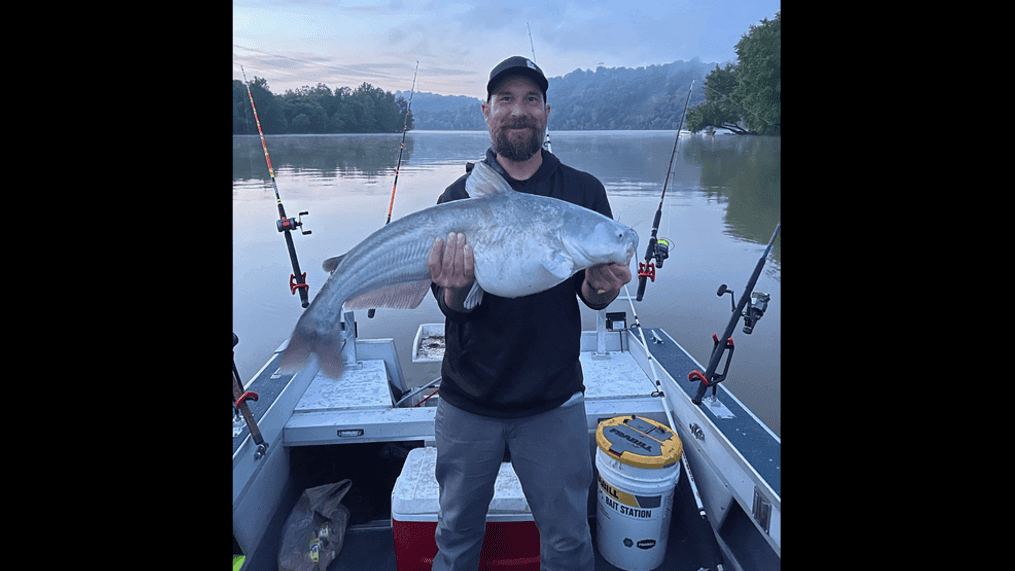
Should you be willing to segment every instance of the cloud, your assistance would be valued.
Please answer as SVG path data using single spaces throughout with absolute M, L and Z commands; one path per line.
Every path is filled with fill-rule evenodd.
M 234 0 L 234 45 L 245 47 L 234 49 L 234 59 L 267 80 L 275 93 L 321 82 L 333 87 L 357 86 L 365 82 L 392 92 L 410 87 L 415 66 L 419 60 L 419 86 L 431 85 L 433 92 L 483 97 L 489 70 L 510 54 L 530 56 L 534 47 L 536 60 L 549 76 L 560 76 L 577 69 L 595 69 L 599 64 L 608 67 L 636 67 L 697 58 L 707 62 L 735 61 L 734 45 L 751 26 L 779 10 L 779 0 L 676 0 L 637 1 L 601 0 L 562 1 L 546 0 L 490 0 L 475 4 L 442 0 L 356 0 L 339 2 Z

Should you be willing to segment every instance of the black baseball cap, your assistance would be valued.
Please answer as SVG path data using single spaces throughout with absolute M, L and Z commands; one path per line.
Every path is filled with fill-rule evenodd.
M 540 68 L 530 59 L 520 56 L 511 56 L 500 63 L 490 72 L 490 78 L 487 85 L 488 99 L 493 89 L 501 79 L 509 75 L 524 75 L 530 77 L 542 90 L 545 102 L 548 85 L 548 81 Z

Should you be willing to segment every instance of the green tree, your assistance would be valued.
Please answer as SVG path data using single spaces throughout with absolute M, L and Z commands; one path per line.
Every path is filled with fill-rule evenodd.
M 689 130 L 698 131 L 709 125 L 719 128 L 725 128 L 739 134 L 781 135 L 781 12 L 777 12 L 773 21 L 763 19 L 761 25 L 751 25 L 749 32 L 743 36 L 735 47 L 738 57 L 738 65 L 728 64 L 722 70 L 718 66 L 705 78 L 706 102 L 690 110 L 687 119 Z
M 404 108 L 398 105 L 393 94 L 374 87 L 367 83 L 364 83 L 352 93 L 356 103 L 354 107 L 360 115 L 361 126 L 368 132 L 401 132 L 404 119 Z
M 283 110 L 290 127 L 288 132 L 297 133 L 325 133 L 328 125 L 328 115 L 319 102 L 320 97 L 297 89 L 296 93 L 288 90 L 283 98 Z M 297 127 L 296 118 L 301 115 L 305 117 Z
M 311 122 L 306 114 L 300 113 L 293 118 L 290 122 L 290 132 L 301 134 L 311 132 Z
M 343 86 L 334 90 L 319 82 L 315 87 L 305 86 L 295 90 L 287 90 L 284 95 L 272 95 L 265 79 L 256 77 L 249 85 L 264 134 L 303 133 L 336 133 L 401 132 L 404 124 L 409 129 L 415 128 L 412 115 L 406 118 L 408 103 L 405 99 L 365 83 L 355 90 Z M 246 86 L 240 80 L 233 80 L 232 108 L 233 134 L 257 134 L 257 129 Z
M 288 90 L 283 97 L 285 115 L 290 124 L 290 133 L 322 133 L 337 132 L 331 130 L 331 119 L 337 106 L 336 99 L 330 88 L 320 83 L 315 87 L 304 86 L 296 90 Z M 301 120 L 298 128 L 293 123 L 299 115 L 306 115 L 307 122 Z
M 338 103 L 338 99 L 337 92 L 333 92 L 329 87 L 319 82 L 316 87 L 312 89 L 308 95 L 314 99 L 323 109 L 326 115 L 330 117 L 336 110 Z
M 724 70 L 717 65 L 704 81 L 705 103 L 689 110 L 686 119 L 688 130 L 696 132 L 701 130 L 708 126 L 727 129 L 739 134 L 748 134 L 747 129 L 739 124 L 741 114 L 741 108 L 737 102 L 736 97 L 737 86 L 736 67 L 732 64 L 727 64 Z
M 414 119 L 410 111 L 408 101 L 404 99 L 405 98 L 400 96 L 396 99 L 399 115 L 402 119 L 405 130 L 412 130 L 414 127 Z M 407 112 L 409 116 L 405 116 Z
M 737 77 L 739 81 L 737 96 L 744 113 L 744 120 L 751 130 L 763 135 L 780 135 L 781 127 L 781 12 L 776 12 L 774 21 L 763 19 L 760 26 L 752 25 L 735 47 L 740 63 L 737 70 Z
M 346 105 L 347 114 L 344 118 L 348 132 L 359 133 L 374 132 L 376 120 L 374 116 L 373 102 L 370 94 L 373 88 L 368 83 L 364 83 L 351 93 Z
M 285 133 L 288 127 L 288 122 L 282 111 L 279 97 L 271 93 L 266 80 L 255 76 L 253 81 L 249 85 L 250 95 L 249 97 L 241 81 L 234 80 L 233 98 L 234 116 L 234 134 L 237 130 L 240 105 L 238 99 L 245 101 L 245 107 L 243 112 L 244 122 L 243 134 L 257 134 L 257 127 L 253 111 L 250 107 L 250 97 L 252 95 L 263 134 L 280 134 Z
M 347 87 L 339 87 L 334 92 L 334 111 L 330 114 L 329 128 L 329 132 L 334 133 L 339 133 L 350 132 L 347 122 L 349 99 L 351 95 L 351 89 Z
M 233 80 L 232 109 L 232 134 L 250 134 L 254 128 L 252 117 L 248 123 L 248 116 L 252 115 L 247 94 L 246 88 L 240 80 Z

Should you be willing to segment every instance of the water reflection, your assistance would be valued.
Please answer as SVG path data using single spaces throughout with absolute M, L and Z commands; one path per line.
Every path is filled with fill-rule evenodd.
M 660 196 L 665 183 L 668 198 L 684 192 L 697 192 L 725 206 L 728 233 L 734 237 L 766 245 L 781 216 L 781 138 L 775 137 L 681 135 L 676 156 L 672 155 L 676 133 L 663 131 L 593 132 L 563 132 L 555 134 L 555 150 L 570 166 L 596 174 L 611 194 L 638 196 Z M 776 240 L 773 250 L 776 262 L 781 259 L 781 238 Z M 666 178 L 671 156 L 674 163 L 667 183 Z
M 718 142 L 698 138 L 690 142 L 687 149 L 687 159 L 701 165 L 700 191 L 709 196 L 714 196 L 725 202 L 727 208 L 726 217 L 729 233 L 736 237 L 758 243 L 767 243 L 776 225 L 781 220 L 781 139 L 777 137 L 752 137 L 735 136 L 720 138 Z M 781 240 L 777 239 L 773 249 L 775 260 L 781 259 Z
M 673 240 L 670 257 L 637 309 L 647 323 L 663 325 L 698 361 L 707 362 L 712 345 L 711 335 L 722 330 L 729 318 L 729 302 L 714 295 L 721 282 L 739 293 L 780 217 L 781 200 L 780 139 L 767 137 L 682 135 L 669 182 L 659 235 Z M 306 222 L 313 235 L 297 237 L 296 246 L 314 296 L 327 276 L 319 266 L 324 259 L 343 253 L 383 224 L 390 205 L 401 134 L 283 135 L 265 137 L 287 213 L 310 210 Z M 274 194 L 258 135 L 233 137 L 233 309 L 235 330 L 244 344 L 236 359 L 243 375 L 253 374 L 290 331 L 302 310 L 288 289 L 290 269 L 285 246 L 276 229 Z M 607 188 L 615 216 L 638 231 L 644 248 L 667 173 L 676 133 L 671 131 L 595 132 L 553 132 L 554 150 L 564 163 L 597 176 Z M 482 158 L 490 140 L 486 132 L 419 132 L 407 132 L 392 220 L 434 204 L 443 189 L 464 173 L 464 163 Z M 756 289 L 773 294 L 773 300 L 760 326 L 738 349 L 727 385 L 771 427 L 780 432 L 780 237 Z M 417 310 L 379 310 L 374 320 L 361 317 L 361 334 L 367 337 L 392 337 L 410 344 L 416 324 L 443 319 L 429 297 Z M 432 366 L 414 380 L 430 381 L 440 370 Z M 594 314 L 582 315 L 587 328 L 595 327 Z M 403 361 L 411 356 L 410 347 L 397 347 Z M 407 375 L 419 368 L 406 360 L 402 366 Z
M 777 137 L 713 136 L 683 134 L 666 183 L 675 134 L 671 131 L 587 131 L 554 133 L 556 154 L 571 166 L 595 174 L 613 195 L 660 196 L 665 182 L 668 195 L 697 191 L 725 206 L 727 231 L 734 238 L 765 244 L 781 217 L 781 140 Z M 336 179 L 344 178 L 372 183 L 391 181 L 398 161 L 401 134 L 345 134 L 337 135 L 281 135 L 265 137 L 277 178 L 285 178 L 294 196 L 332 188 Z M 403 168 L 430 170 L 442 166 L 481 159 L 489 143 L 488 133 L 479 131 L 441 132 L 407 132 L 401 159 Z M 271 192 L 271 184 L 258 135 L 233 137 L 233 166 L 234 198 L 242 191 L 254 199 Z M 774 260 L 781 261 L 781 239 L 777 239 L 773 251 Z
M 401 134 L 343 134 L 339 135 L 286 135 L 266 136 L 265 140 L 277 178 L 289 168 L 289 175 L 305 174 L 328 179 L 337 177 L 370 178 L 385 174 L 395 168 L 398 158 Z M 233 180 L 255 180 L 270 181 L 261 141 L 258 136 L 233 136 Z M 412 158 L 413 151 L 413 139 L 407 136 L 402 157 L 403 164 Z

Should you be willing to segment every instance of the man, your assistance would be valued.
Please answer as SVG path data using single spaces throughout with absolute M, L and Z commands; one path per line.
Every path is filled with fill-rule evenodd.
M 441 399 L 436 412 L 437 478 L 440 485 L 440 513 L 436 535 L 438 550 L 433 571 L 475 571 L 478 566 L 488 508 L 500 464 L 508 452 L 540 533 L 542 571 L 593 571 L 594 559 L 587 516 L 587 496 L 593 478 L 584 404 L 579 349 L 581 322 L 578 299 L 594 310 L 606 307 L 632 277 L 628 267 L 617 264 L 600 264 L 584 270 L 550 290 L 511 300 L 486 293 L 478 306 L 466 310 L 463 304 L 474 281 L 473 254 L 466 235 L 452 234 L 445 240 L 436 239 L 428 260 L 435 298 L 446 317 L 446 349 L 442 367 Z M 550 106 L 546 102 L 547 81 L 541 70 L 528 59 L 515 56 L 502 61 L 490 74 L 487 100 L 481 107 L 492 141 L 484 161 L 500 173 L 514 190 L 570 201 L 612 217 L 604 186 L 595 177 L 562 164 L 554 155 L 542 149 Z M 437 203 L 466 198 L 464 175 L 445 190 Z

